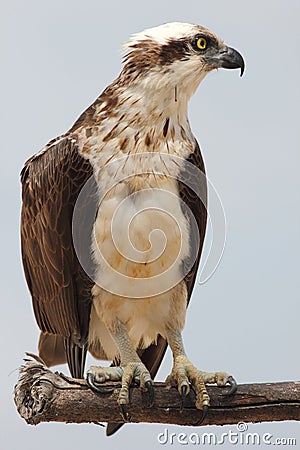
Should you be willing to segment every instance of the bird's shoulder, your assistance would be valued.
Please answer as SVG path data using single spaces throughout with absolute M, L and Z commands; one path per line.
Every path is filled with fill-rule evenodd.
M 75 184 L 81 179 L 92 175 L 92 169 L 89 162 L 80 155 L 76 134 L 67 133 L 52 140 L 40 151 L 29 158 L 25 163 L 21 171 L 20 176 L 23 192 L 33 193 L 37 188 L 40 192 L 41 187 L 46 187 L 52 185 L 66 184 L 67 177 L 71 183 Z

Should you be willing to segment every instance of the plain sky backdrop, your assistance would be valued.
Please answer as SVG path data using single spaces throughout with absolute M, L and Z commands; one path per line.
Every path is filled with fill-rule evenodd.
M 119 73 L 121 66 L 121 43 L 133 33 L 168 21 L 185 21 L 205 25 L 242 53 L 246 61 L 246 74 L 240 80 L 238 71 L 220 70 L 209 75 L 200 86 L 190 105 L 190 119 L 193 131 L 201 144 L 209 177 L 219 192 L 227 217 L 227 240 L 225 252 L 219 268 L 207 283 L 196 286 L 188 313 L 184 336 L 186 347 L 191 360 L 201 369 L 230 371 L 240 383 L 294 380 L 299 379 L 299 308 L 300 274 L 299 263 L 300 241 L 299 112 L 300 90 L 299 86 L 300 0 L 202 1 L 189 0 L 166 2 L 155 0 L 144 2 L 133 0 L 123 1 L 21 1 L 11 0 L 1 4 L 1 189 L 2 221 L 1 244 L 2 303 L 1 316 L 1 399 L 0 404 L 1 450 L 99 449 L 158 449 L 157 435 L 165 429 L 163 425 L 127 425 L 114 437 L 106 438 L 103 428 L 91 425 L 42 424 L 36 427 L 27 425 L 17 414 L 12 398 L 12 392 L 25 351 L 37 352 L 38 332 L 21 266 L 19 234 L 20 199 L 19 173 L 25 160 L 40 149 L 52 138 L 66 131 L 78 116 Z M 297 437 L 300 446 L 299 426 L 295 422 L 249 425 L 248 431 L 271 434 L 275 437 Z M 171 356 L 168 352 L 157 378 L 163 380 L 171 370 Z M 229 430 L 236 431 L 235 426 L 197 428 L 198 433 L 207 431 L 219 434 Z M 168 431 L 189 433 L 197 429 L 171 426 Z M 241 448 L 227 443 L 219 447 L 224 449 Z M 183 448 L 178 443 L 169 448 Z

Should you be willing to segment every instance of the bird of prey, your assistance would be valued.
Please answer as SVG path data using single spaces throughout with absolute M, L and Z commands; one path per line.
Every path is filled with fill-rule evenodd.
M 48 366 L 67 362 L 72 376 L 83 378 L 87 350 L 97 359 L 113 361 L 110 367 L 92 366 L 87 373 L 87 382 L 92 389 L 102 391 L 101 381 L 121 380 L 119 396 L 120 412 L 126 420 L 130 385 L 134 380 L 154 398 L 152 382 L 169 344 L 173 355 L 173 367 L 167 381 L 178 388 L 183 400 L 192 387 L 196 395 L 196 406 L 205 416 L 210 400 L 204 383 L 216 383 L 220 386 L 228 385 L 232 394 L 236 385 L 233 377 L 224 372 L 208 373 L 196 368 L 186 354 L 182 339 L 187 306 L 191 296 L 203 245 L 207 219 L 205 169 L 199 146 L 190 128 L 187 109 L 189 100 L 205 76 L 214 69 L 223 68 L 244 70 L 244 61 L 239 52 L 228 46 L 212 32 L 202 26 L 185 23 L 168 23 L 132 36 L 126 44 L 122 71 L 65 134 L 49 142 L 45 148 L 27 161 L 21 173 L 23 207 L 21 221 L 22 260 L 37 322 L 40 329 L 39 354 Z M 78 251 L 80 245 L 90 257 L 92 270 L 87 270 Z M 82 192 L 92 179 L 93 193 L 80 202 Z M 119 427 L 113 424 L 108 431 L 109 435 Z M 75 240 L 73 231 L 79 229 Z

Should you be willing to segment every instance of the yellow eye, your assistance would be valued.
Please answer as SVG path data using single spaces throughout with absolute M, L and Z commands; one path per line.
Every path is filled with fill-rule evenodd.
M 197 48 L 201 50 L 205 50 L 207 46 L 207 42 L 205 38 L 203 37 L 201 37 L 197 39 L 196 44 Z

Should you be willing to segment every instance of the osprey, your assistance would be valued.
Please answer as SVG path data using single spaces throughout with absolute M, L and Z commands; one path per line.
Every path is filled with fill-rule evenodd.
M 134 35 L 126 44 L 123 68 L 118 77 L 79 118 L 68 132 L 52 141 L 41 151 L 26 162 L 21 174 L 23 204 L 21 222 L 22 259 L 36 319 L 40 329 L 39 354 L 48 366 L 67 362 L 73 377 L 83 378 L 87 349 L 96 358 L 114 362 L 110 367 L 91 366 L 87 374 L 87 382 L 92 389 L 102 391 L 100 384 L 106 380 L 120 380 L 122 384 L 118 399 L 123 420 L 128 420 L 129 388 L 133 380 L 148 391 L 153 403 L 153 381 L 168 344 L 173 352 L 173 367 L 167 381 L 178 388 L 183 400 L 191 388 L 195 391 L 197 408 L 202 411 L 201 421 L 207 412 L 210 400 L 204 383 L 230 384 L 229 394 L 237 388 L 233 377 L 224 372 L 208 373 L 197 369 L 186 356 L 181 336 L 202 250 L 207 220 L 205 169 L 199 146 L 191 130 L 187 113 L 188 101 L 208 72 L 220 68 L 244 70 L 244 61 L 241 55 L 205 27 L 184 23 L 169 23 Z M 114 432 L 121 425 L 111 424 L 107 434 Z M 89 195 L 81 195 L 90 182 Z

